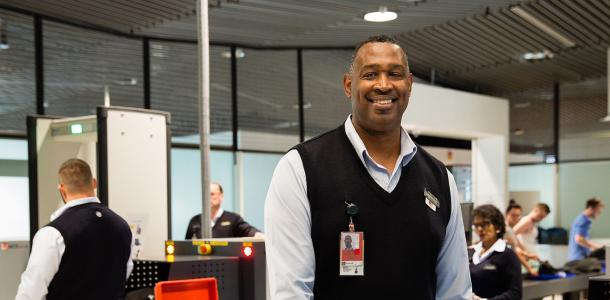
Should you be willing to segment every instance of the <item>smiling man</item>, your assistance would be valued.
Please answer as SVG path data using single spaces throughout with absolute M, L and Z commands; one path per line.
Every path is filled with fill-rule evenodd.
M 403 114 L 408 105 L 413 81 L 408 65 L 406 53 L 393 39 L 386 36 L 376 36 L 368 39 L 356 47 L 349 71 L 343 78 L 344 91 L 352 106 L 352 113 L 340 127 L 294 147 L 278 163 L 269 188 L 265 206 L 265 228 L 271 299 L 361 299 L 365 298 L 418 299 L 472 299 L 465 238 L 455 181 L 444 165 L 413 142 L 401 124 Z M 341 244 L 347 234 L 359 238 L 359 255 L 346 259 L 341 253 Z

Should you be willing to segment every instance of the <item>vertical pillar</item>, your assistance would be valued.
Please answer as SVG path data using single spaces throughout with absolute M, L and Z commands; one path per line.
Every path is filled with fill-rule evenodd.
M 197 19 L 198 41 L 199 90 L 199 123 L 201 163 L 202 195 L 202 223 L 201 221 L 202 238 L 211 238 L 210 196 L 209 191 L 210 187 L 209 168 L 209 157 L 210 147 L 209 143 L 210 125 L 210 103 L 209 64 L 209 37 L 208 14 L 208 0 L 197 0 Z

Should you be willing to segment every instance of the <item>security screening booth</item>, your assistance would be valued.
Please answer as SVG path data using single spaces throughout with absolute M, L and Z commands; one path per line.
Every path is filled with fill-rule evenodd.
M 61 163 L 70 158 L 80 158 L 88 163 L 98 181 L 97 193 L 99 200 L 125 219 L 129 225 L 135 240 L 134 259 L 134 269 L 126 285 L 127 300 L 130 294 L 146 294 L 160 281 L 213 277 L 217 278 L 219 299 L 266 299 L 266 279 L 264 242 L 260 239 L 247 238 L 182 241 L 169 241 L 171 231 L 170 154 L 171 147 L 170 114 L 166 112 L 125 107 L 99 106 L 96 115 L 67 118 L 44 116 L 29 116 L 27 120 L 30 205 L 30 240 L 37 230 L 48 223 L 51 214 L 63 204 L 57 189 L 57 172 Z
M 98 181 L 97 193 L 99 200 L 125 219 L 128 223 L 136 240 L 135 257 L 164 254 L 161 246 L 167 238 L 170 231 L 169 215 L 170 211 L 170 156 L 170 114 L 165 112 L 131 108 L 99 106 L 96 115 L 71 118 L 40 116 L 29 116 L 27 120 L 30 199 L 30 234 L 32 238 L 38 229 L 48 223 L 51 213 L 61 206 L 62 201 L 57 191 L 57 172 L 61 163 L 70 158 L 80 158 L 88 163 Z

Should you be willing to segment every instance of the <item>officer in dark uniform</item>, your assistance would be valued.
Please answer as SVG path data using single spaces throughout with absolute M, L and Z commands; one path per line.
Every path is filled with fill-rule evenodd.
M 241 237 L 264 237 L 262 233 L 256 228 L 247 223 L 241 216 L 235 213 L 224 211 L 221 207 L 224 195 L 222 186 L 218 183 L 211 183 L 210 188 L 210 197 L 212 224 L 212 238 L 218 238 Z M 185 239 L 201 238 L 201 213 L 191 218 L 188 226 Z
M 34 299 L 61 300 L 78 299 L 106 300 L 123 298 L 126 280 L 133 268 L 131 257 L 133 243 L 131 231 L 126 221 L 101 203 L 95 195 L 96 182 L 87 163 L 79 159 L 70 159 L 62 164 L 59 170 L 60 182 L 58 188 L 65 205 L 52 214 L 50 223 L 40 229 L 34 237 L 28 265 L 22 276 L 16 300 Z

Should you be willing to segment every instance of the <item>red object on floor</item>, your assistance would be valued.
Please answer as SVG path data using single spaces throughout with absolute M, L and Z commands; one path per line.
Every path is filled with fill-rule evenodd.
M 155 287 L 155 299 L 158 300 L 214 300 L 218 300 L 217 282 L 215 278 L 200 278 L 196 279 L 181 280 L 169 281 L 163 281 L 158 283 Z

